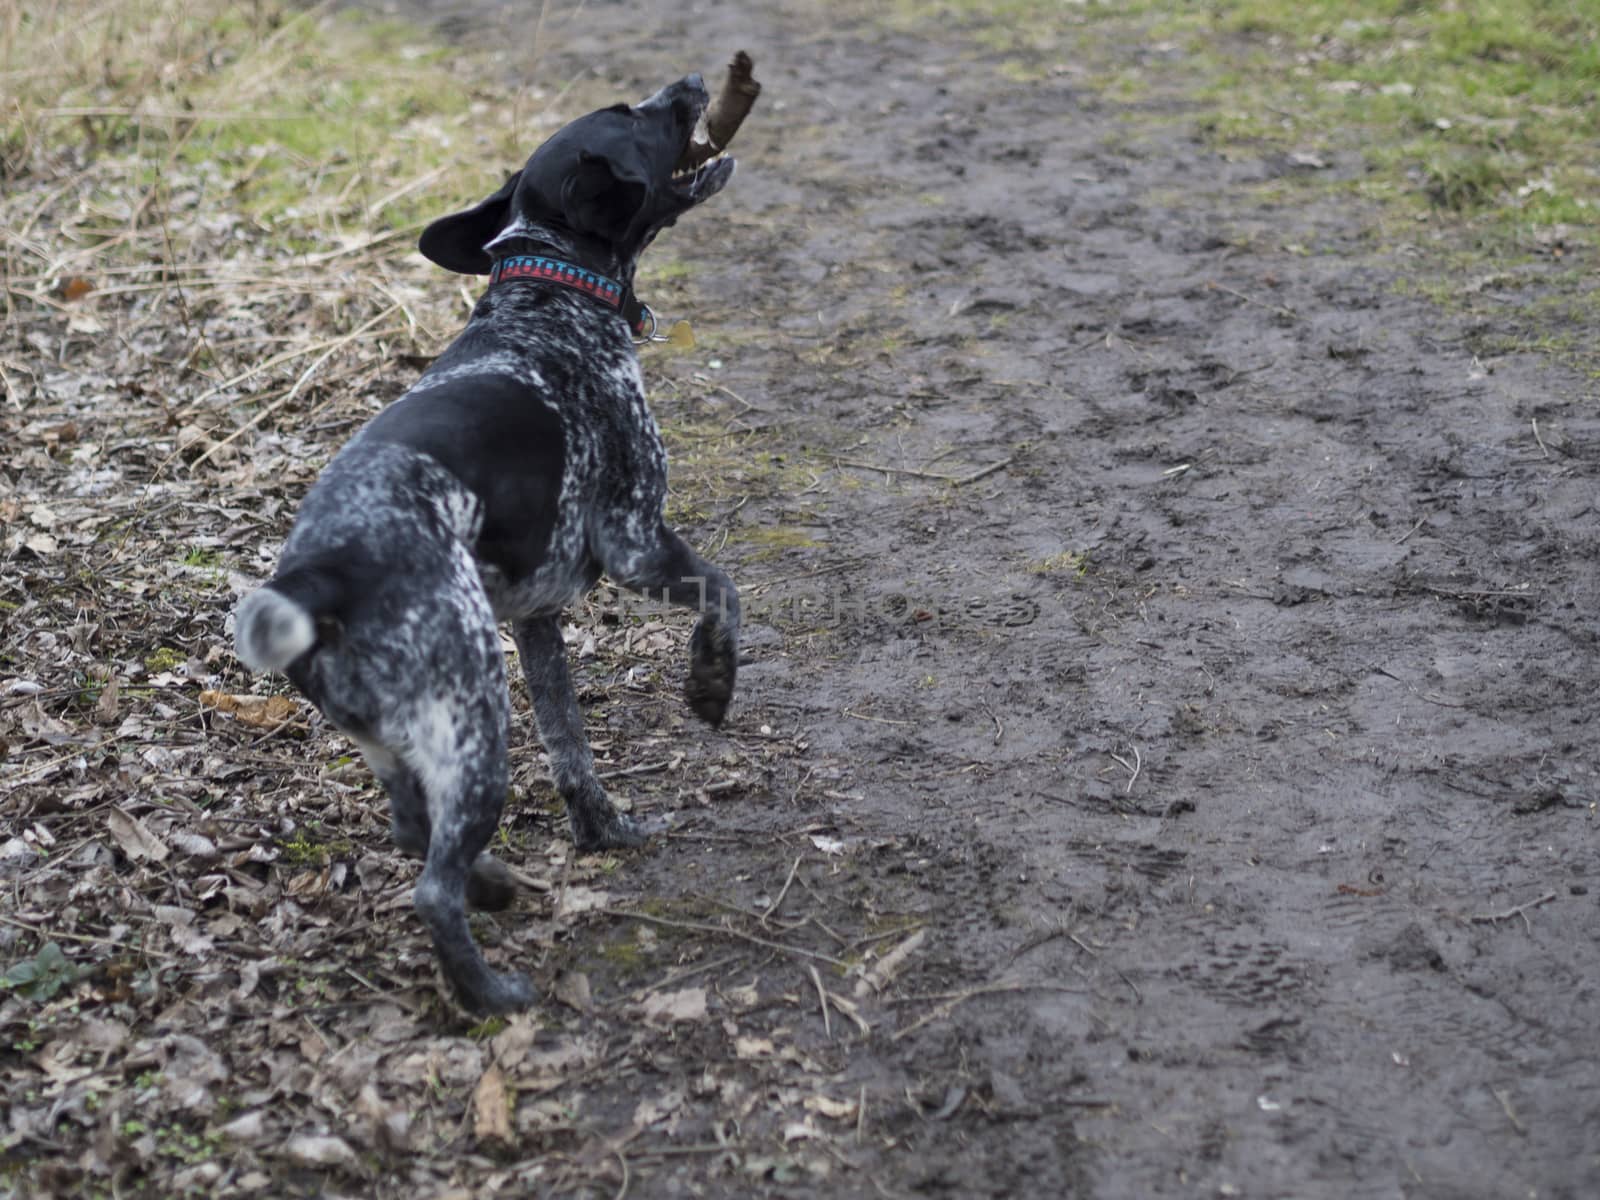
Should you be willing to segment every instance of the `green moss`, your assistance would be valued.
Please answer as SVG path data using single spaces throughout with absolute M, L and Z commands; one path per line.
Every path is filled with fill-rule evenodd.
M 320 867 L 326 865 L 336 858 L 350 856 L 354 851 L 354 845 L 349 839 L 339 838 L 319 840 L 314 829 L 307 827 L 296 832 L 293 836 L 276 840 L 281 860 L 285 865 L 305 867 Z
M 1089 557 L 1087 552 L 1063 551 L 1027 565 L 1029 573 L 1041 575 L 1068 574 L 1081 578 L 1086 574 L 1089 568 Z
M 646 957 L 638 943 L 633 940 L 621 940 L 602 944 L 595 950 L 599 958 L 619 971 L 625 973 L 634 973 L 647 966 Z
M 181 665 L 187 660 L 184 653 L 174 648 L 162 646 L 144 658 L 144 667 L 153 674 L 170 671 Z
M 788 550 L 817 547 L 821 544 L 804 529 L 791 526 L 753 526 L 740 529 L 732 538 L 743 544 L 756 546 L 770 552 L 767 556 L 771 557 Z
M 475 1041 L 487 1041 L 496 1036 L 506 1028 L 508 1022 L 505 1017 L 496 1016 L 488 1018 L 477 1024 L 470 1027 L 466 1032 L 467 1037 Z

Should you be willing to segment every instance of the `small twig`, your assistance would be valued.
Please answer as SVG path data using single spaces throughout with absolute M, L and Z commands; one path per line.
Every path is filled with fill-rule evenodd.
M 279 400 L 262 408 L 246 423 L 229 435 L 217 441 L 192 462 L 191 470 L 209 460 L 215 453 L 231 443 L 259 424 L 269 416 L 292 402 L 305 384 L 318 368 L 343 346 L 362 337 L 376 324 L 396 311 L 397 306 L 391 305 L 352 332 L 334 340 L 301 374 L 292 388 Z M 396 329 L 381 332 L 400 332 Z
M 1557 892 L 1549 892 L 1521 905 L 1503 911 L 1469 915 L 1468 920 L 1473 923 L 1496 923 L 1519 916 L 1526 918 L 1526 912 L 1557 899 Z
M 954 484 L 959 481 L 959 477 L 943 473 L 933 472 L 915 468 L 901 468 L 859 460 L 840 457 L 835 457 L 833 461 L 840 466 L 925 479 Z
M 745 411 L 760 411 L 758 407 L 733 390 L 723 385 L 713 385 L 712 391 L 722 392 L 744 407 Z
M 1403 535 L 1393 544 L 1399 545 L 1403 544 L 1421 528 L 1429 518 L 1425 514 Z
M 179 416 L 185 418 L 198 412 L 205 401 L 234 387 L 257 374 L 298 358 L 343 345 L 351 339 L 355 334 L 345 334 L 338 337 L 286 351 L 262 361 L 203 392 L 183 409 Z M 391 306 L 380 316 L 393 312 L 396 306 Z
M 760 592 L 778 585 L 840 572 L 852 569 L 868 561 L 868 557 L 859 557 L 837 562 L 815 569 L 765 580 L 749 585 L 749 592 Z
M 1276 312 L 1290 319 L 1297 319 L 1297 314 L 1290 308 L 1261 301 L 1241 291 L 1214 281 L 1208 281 L 1207 286 L 1215 290 L 1221 291 L 1249 304 Z
M 828 996 L 818 972 L 814 964 L 809 964 L 808 971 L 818 994 L 824 1025 L 825 1035 L 828 1039 L 832 1040 L 831 1021 L 829 1013 Z
M 962 487 L 979 481 L 999 471 L 1012 464 L 1016 459 L 1012 456 L 953 480 L 953 486 Z
M 727 1152 L 736 1154 L 743 1149 L 742 1143 L 734 1142 L 724 1143 L 704 1143 L 681 1146 L 665 1146 L 654 1148 L 643 1148 L 635 1151 L 635 1157 L 644 1158 L 667 1158 Z
M 915 724 L 912 722 L 878 717 L 855 712 L 847 708 L 842 710 L 842 715 L 855 719 L 894 726 L 911 727 Z
M 91 753 L 98 748 L 98 743 L 93 745 L 85 744 L 32 768 L 22 777 L 7 781 L 0 795 L 8 795 L 24 787 L 40 781 L 74 759 Z
M 895 1042 L 934 1021 L 948 1015 L 960 1004 L 980 996 L 1034 990 L 1079 994 L 1084 993 L 1086 989 L 1043 983 L 1034 984 L 1014 982 L 1001 982 L 981 986 L 953 993 L 940 993 L 917 999 L 935 999 L 944 998 L 944 1002 L 915 1022 L 891 1035 L 890 1041 Z
M 1521 1136 L 1526 1136 L 1527 1130 L 1523 1122 L 1519 1119 L 1510 1102 L 1508 1089 L 1500 1089 L 1491 1091 L 1493 1095 L 1499 1103 L 1515 1131 Z
M 302 114 L 243 111 L 209 110 L 141 111 L 135 106 L 76 106 L 34 110 L 34 116 L 50 119 L 118 118 L 137 123 L 141 121 L 161 122 L 222 121 L 297 121 L 305 119 Z
M 624 1200 L 628 1190 L 631 1176 L 628 1165 L 627 1159 L 622 1153 L 620 1149 L 613 1148 L 612 1152 L 621 1166 L 622 1179 L 614 1200 Z
M 661 926 L 714 935 L 729 936 L 774 950 L 817 960 L 844 969 L 849 965 L 838 958 L 805 948 L 777 942 L 727 926 L 700 922 L 679 921 L 629 910 L 600 907 L 592 910 L 610 916 L 636 920 Z
M 367 206 L 366 215 L 369 220 L 374 218 L 392 203 L 408 195 L 429 185 L 444 175 L 449 168 L 440 166 L 427 171 L 376 200 Z
M 51 929 L 8 915 L 0 914 L 0 921 L 51 940 L 64 939 L 90 945 L 100 946 L 124 952 L 133 951 L 141 955 L 166 959 L 178 958 L 176 954 L 157 950 L 143 945 L 131 947 L 124 941 Z
M 391 1002 L 415 1016 L 421 1015 L 423 1008 L 398 992 L 386 991 L 353 969 L 346 967 L 345 973 L 381 998 Z
M 1109 327 L 1096 333 L 1088 339 L 1070 347 L 1062 353 L 1061 357 L 1073 355 L 1103 343 L 1110 349 L 1110 341 L 1114 331 Z
M 1533 434 L 1544 458 L 1548 459 L 1550 455 L 1540 433 L 1537 418 L 1535 417 L 1531 419 Z
M 1142 766 L 1142 759 L 1137 745 L 1131 744 L 1134 760 L 1131 764 L 1121 757 L 1114 753 L 1108 752 L 1109 756 L 1126 770 L 1130 771 L 1130 776 L 1125 789 L 1125 794 L 1130 794 L 1134 784 L 1138 777 Z
M 829 991 L 826 995 L 833 1008 L 854 1022 L 863 1037 L 870 1036 L 871 1032 L 871 1025 L 860 1014 L 859 1006 L 852 1000 L 837 993 Z
M 804 859 L 804 855 L 799 855 L 795 860 L 789 872 L 785 883 L 775 899 L 770 902 L 759 918 L 759 923 L 765 928 L 769 918 L 774 915 L 786 897 L 795 879 L 799 867 Z
M 651 763 L 625 768 L 620 768 L 598 773 L 596 779 L 605 780 L 641 775 L 667 769 L 672 765 L 671 760 L 664 760 L 659 762 Z

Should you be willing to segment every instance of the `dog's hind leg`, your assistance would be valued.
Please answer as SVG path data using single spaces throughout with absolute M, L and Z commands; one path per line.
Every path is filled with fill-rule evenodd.
M 685 697 L 695 713 L 713 726 L 721 723 L 733 693 L 737 671 L 740 604 L 736 588 L 724 572 L 698 555 L 681 537 L 661 525 L 654 544 L 644 549 L 630 548 L 624 540 L 620 550 L 602 558 L 602 565 L 620 584 L 643 595 L 698 610 L 702 615 L 690 638 L 690 673 L 685 685 Z
M 383 785 L 389 797 L 392 837 L 398 849 L 413 857 L 426 858 L 431 832 L 426 799 L 420 779 L 394 755 L 376 743 L 357 738 L 357 744 L 371 769 Z M 469 872 L 466 887 L 466 899 L 469 906 L 482 911 L 500 911 L 509 907 L 515 898 L 516 884 L 508 868 L 486 851 L 477 856 Z
M 413 786 L 424 797 L 428 828 L 423 870 L 414 894 L 415 907 L 430 931 L 444 973 L 464 1007 L 478 1014 L 506 1013 L 527 1007 L 534 998 L 529 979 L 517 973 L 496 973 L 488 967 L 471 934 L 465 910 L 476 865 L 497 826 L 507 788 L 506 743 L 508 711 L 493 712 L 487 699 L 472 701 L 459 694 L 445 698 L 422 698 L 414 705 L 407 721 L 409 737 L 402 761 L 410 778 L 402 780 L 402 789 Z M 508 710 L 502 676 L 499 680 L 498 706 Z M 403 818 L 396 826 L 410 831 L 416 824 Z
M 646 833 L 614 806 L 595 773 L 593 759 L 570 678 L 557 616 L 539 616 L 516 621 L 514 634 L 532 702 L 539 736 L 548 754 L 554 783 L 566 806 L 575 845 L 581 850 L 638 846 L 646 840 Z

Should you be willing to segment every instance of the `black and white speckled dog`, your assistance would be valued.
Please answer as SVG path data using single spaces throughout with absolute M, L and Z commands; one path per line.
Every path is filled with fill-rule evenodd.
M 461 1004 L 478 1014 L 516 1010 L 534 998 L 525 975 L 490 971 L 470 934 L 465 908 L 508 903 L 506 871 L 486 854 L 508 787 L 509 697 L 496 622 L 510 619 L 552 772 L 580 849 L 632 846 L 645 840 L 641 828 L 616 810 L 598 779 L 565 662 L 558 615 L 606 573 L 622 585 L 701 610 L 689 647 L 688 702 L 702 719 L 720 723 L 735 685 L 740 604 L 733 583 L 664 525 L 665 455 L 645 397 L 631 334 L 655 321 L 631 293 L 637 258 L 663 228 L 725 186 L 735 167 L 730 157 L 676 172 L 709 96 L 695 74 L 672 84 L 638 106 L 618 105 L 583 117 L 554 134 L 498 191 L 474 208 L 436 221 L 421 235 L 421 252 L 449 270 L 492 277 L 466 328 L 408 392 L 369 423 L 333 460 L 304 500 L 273 580 L 241 601 L 236 616 L 236 653 L 253 670 L 281 669 L 332 723 L 352 737 L 389 793 L 397 845 L 426 859 L 414 899 Z

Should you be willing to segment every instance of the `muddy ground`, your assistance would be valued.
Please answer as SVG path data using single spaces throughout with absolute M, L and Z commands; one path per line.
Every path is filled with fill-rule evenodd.
M 1045 1196 L 1586 1197 L 1600 1178 L 1600 889 L 1594 881 L 1598 424 L 1593 383 L 1533 355 L 1485 357 L 1487 329 L 1401 294 L 1406 262 L 1357 205 L 1251 191 L 1295 164 L 1218 155 L 1201 140 L 1179 89 L 1116 103 L 1087 84 L 1111 59 L 1161 77 L 1166 50 L 1133 37 L 1001 52 L 958 21 L 911 26 L 829 4 L 591 4 L 541 30 L 539 69 L 556 82 L 593 71 L 631 98 L 742 45 L 768 86 L 727 193 L 662 239 L 657 308 L 694 319 L 701 345 L 645 362 L 678 465 L 680 524 L 740 580 L 752 610 L 737 710 L 719 733 L 687 721 L 677 697 L 683 619 L 639 628 L 591 606 L 573 636 L 592 735 L 621 797 L 674 825 L 642 853 L 569 861 L 534 748 L 522 751 L 507 854 L 539 887 L 482 930 L 497 959 L 528 964 L 551 997 L 534 1020 L 474 1031 L 443 1001 L 369 782 L 279 738 L 264 772 L 304 755 L 300 790 L 365 806 L 294 915 L 299 953 L 358 971 L 360 987 L 332 969 L 302 1023 L 282 968 L 225 962 L 213 985 L 241 996 L 201 1039 L 235 1077 L 236 1106 L 187 1119 L 202 1132 L 256 1110 L 275 1137 L 328 1133 L 356 1150 L 324 1161 L 233 1130 L 201 1182 L 217 1194 Z M 509 73 L 532 37 L 524 8 L 477 1 L 422 13 Z M 19 1147 L 75 1180 L 106 1123 L 79 1111 Z M 156 1151 L 127 1185 L 155 1187 L 185 1164 Z M 134 1030 L 153 1039 L 181 1028 L 175 1000 Z M 510 1137 L 484 1114 L 484 1089 L 510 1113 Z M 225 646 L 220 603 L 205 637 Z M 256 873 L 287 887 L 283 860 Z

